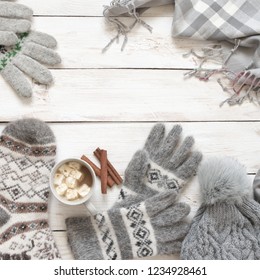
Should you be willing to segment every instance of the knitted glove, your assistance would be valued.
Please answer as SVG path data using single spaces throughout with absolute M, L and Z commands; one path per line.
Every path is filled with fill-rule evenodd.
M 53 66 L 61 62 L 60 56 L 53 50 L 57 44 L 56 40 L 51 36 L 43 33 L 30 31 L 30 33 L 24 33 L 19 36 L 19 42 L 10 50 L 0 56 L 0 72 L 3 77 L 17 93 L 23 97 L 31 97 L 32 93 L 32 88 L 30 83 L 26 77 L 26 74 L 40 84 L 49 85 L 53 82 L 53 78 L 51 72 L 44 66 L 42 64 Z
M 165 136 L 165 126 L 162 124 L 156 124 L 152 129 L 147 139 L 143 150 L 137 151 L 130 162 L 125 172 L 125 178 L 123 187 L 121 189 L 119 199 L 115 206 L 127 206 L 152 196 L 160 192 L 168 190 L 174 190 L 177 192 L 184 186 L 185 186 L 195 173 L 202 158 L 202 154 L 196 151 L 192 151 L 192 147 L 194 143 L 193 137 L 189 136 L 182 141 L 181 140 L 182 127 L 179 125 L 175 125 L 168 134 L 169 135 Z
M 13 0 L 0 0 L 0 45 L 11 46 L 19 42 L 16 33 L 21 33 L 28 32 L 32 26 L 30 21 L 32 17 L 33 13 L 31 9 L 23 5 L 9 2 Z
M 168 191 L 159 194 L 139 203 L 126 208 L 114 208 L 106 212 L 91 217 L 73 218 L 68 218 L 66 221 L 69 244 L 76 259 L 108 259 L 112 260 L 119 259 L 124 259 L 141 258 L 150 256 L 175 253 L 180 250 L 182 240 L 187 233 L 189 226 L 183 219 L 189 214 L 190 209 L 188 205 L 184 203 L 175 203 L 177 194 L 173 191 Z
M 181 254 L 182 259 L 212 259 L 216 260 L 233 259 L 239 260 L 256 259 L 260 259 L 260 205 L 255 201 L 251 197 L 252 190 L 250 181 L 247 176 L 246 170 L 238 162 L 231 158 L 213 158 L 205 162 L 201 167 L 198 174 L 202 194 L 203 202 L 192 222 L 190 231 L 183 242 Z

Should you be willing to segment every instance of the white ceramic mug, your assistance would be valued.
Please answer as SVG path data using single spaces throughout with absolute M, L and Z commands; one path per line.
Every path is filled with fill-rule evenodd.
M 50 187 L 52 192 L 56 199 L 65 204 L 70 206 L 84 204 L 87 208 L 91 215 L 96 215 L 97 211 L 94 205 L 89 201 L 93 193 L 93 190 L 96 184 L 96 176 L 94 171 L 90 165 L 84 161 L 80 159 L 74 158 L 69 158 L 63 160 L 54 166 L 51 172 L 50 181 Z M 92 185 L 90 186 L 90 190 L 88 194 L 84 198 L 80 198 L 74 201 L 70 201 L 66 199 L 66 198 L 59 195 L 57 193 L 54 186 L 54 176 L 59 168 L 60 167 L 64 164 L 69 162 L 77 162 L 79 163 L 88 169 L 92 177 Z

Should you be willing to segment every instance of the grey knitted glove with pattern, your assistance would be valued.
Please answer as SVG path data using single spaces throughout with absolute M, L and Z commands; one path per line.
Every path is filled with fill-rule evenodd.
M 136 152 L 129 164 L 125 172 L 125 177 L 124 184 L 120 192 L 119 200 L 115 205 L 115 207 L 122 206 L 128 206 L 141 200 L 152 196 L 160 192 L 168 190 L 175 190 L 177 193 L 194 176 L 202 159 L 202 155 L 200 152 L 191 150 L 194 144 L 194 138 L 190 136 L 186 137 L 182 142 L 181 136 L 182 132 L 182 127 L 179 125 L 174 125 L 170 132 L 166 135 L 164 125 L 159 123 L 153 127 L 147 139 L 143 149 Z
M 140 258 L 158 255 L 172 254 L 180 251 L 182 241 L 188 231 L 189 227 L 188 223 L 183 220 L 190 213 L 190 207 L 184 203 L 176 203 L 177 193 L 171 190 L 168 190 L 129 207 L 117 208 L 113 208 L 109 211 L 98 214 L 92 217 L 86 217 L 68 218 L 66 221 L 69 244 L 76 259 L 88 259 L 92 260 L 99 259 L 107 259 L 111 260 Z
M 19 40 L 17 34 L 27 32 L 31 29 L 31 20 L 33 13 L 31 9 L 23 5 L 14 3 L 10 3 L 11 0 L 0 0 L 0 45 L 5 46 L 11 46 L 16 44 Z
M 47 34 L 33 31 L 29 33 L 20 34 L 18 43 L 13 47 L 0 55 L 0 73 L 3 77 L 18 94 L 23 97 L 31 97 L 32 93 L 32 89 L 31 82 L 27 79 L 26 75 L 30 78 L 34 79 L 37 82 L 44 85 L 49 85 L 54 81 L 51 73 L 45 65 L 53 66 L 61 62 L 60 56 L 53 50 L 57 44 L 56 40 L 51 36 Z

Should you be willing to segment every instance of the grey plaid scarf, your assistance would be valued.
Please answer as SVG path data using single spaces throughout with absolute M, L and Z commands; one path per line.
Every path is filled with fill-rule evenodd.
M 219 73 L 223 74 L 223 78 L 218 80 L 223 89 L 231 94 L 231 97 L 226 100 L 230 105 L 241 104 L 246 98 L 250 101 L 257 101 L 260 105 L 260 0 L 254 0 L 174 0 L 113 0 L 109 6 L 105 6 L 104 11 L 104 15 L 109 22 L 117 27 L 117 34 L 104 49 L 105 52 L 115 40 L 116 41 L 122 34 L 124 37 L 123 50 L 127 41 L 127 35 L 134 27 L 138 23 L 142 25 L 150 31 L 152 31 L 152 27 L 146 24 L 139 16 L 149 7 L 163 5 L 175 2 L 175 9 L 173 19 L 172 33 L 173 37 L 190 37 L 194 39 L 216 41 L 216 44 L 202 47 L 200 51 L 192 50 L 188 55 L 194 55 L 200 61 L 199 66 L 185 74 L 188 76 L 193 76 L 203 80 L 207 80 L 214 74 Z M 121 15 L 129 15 L 134 18 L 132 25 L 127 26 L 116 17 Z M 220 62 L 222 66 L 220 69 L 207 69 L 205 63 L 212 60 Z M 223 83 L 224 77 L 231 81 L 231 86 L 224 86 Z

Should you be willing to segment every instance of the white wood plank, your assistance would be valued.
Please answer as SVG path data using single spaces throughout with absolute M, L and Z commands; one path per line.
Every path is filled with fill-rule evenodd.
M 41 118 L 48 121 L 205 121 L 248 120 L 260 120 L 259 107 L 251 103 L 245 103 L 241 106 L 230 107 L 227 104 L 220 109 L 219 104 L 229 96 L 223 92 L 215 80 L 205 83 L 195 79 L 184 80 L 185 71 L 157 70 L 104 70 L 94 70 L 53 70 L 55 85 L 46 93 L 39 91 L 37 86 L 32 100 L 22 100 L 8 87 L 1 77 L 0 80 L 0 104 L 5 105 L 1 107 L 0 121 L 7 121 L 14 120 L 19 116 L 32 116 Z
M 109 0 L 75 0 L 71 1 L 67 0 L 54 0 L 56 1 L 50 0 L 41 1 L 29 0 L 22 0 L 20 2 L 30 7 L 34 10 L 34 15 L 38 15 L 66 16 L 103 16 L 103 5 L 109 5 L 111 1 Z M 173 10 L 173 5 L 166 5 L 168 6 L 159 7 L 150 9 L 143 14 L 143 16 L 172 16 Z
M 50 124 L 56 137 L 58 151 L 57 160 L 69 157 L 79 157 L 84 153 L 91 157 L 94 150 L 99 146 L 107 149 L 111 160 L 122 175 L 133 154 L 144 145 L 145 140 L 149 133 L 154 123 L 148 123 L 70 123 Z M 189 135 L 193 135 L 195 139 L 197 149 L 203 152 L 205 157 L 222 155 L 234 157 L 244 165 L 249 173 L 255 173 L 260 167 L 260 162 L 259 158 L 260 150 L 259 140 L 260 130 L 260 125 L 258 122 L 254 123 L 241 122 L 205 123 L 180 123 L 183 128 L 183 137 Z M 176 123 L 166 123 L 168 131 Z M 1 123 L 0 130 L 1 132 L 5 125 Z
M 168 17 L 164 18 L 154 18 L 148 17 L 144 20 L 153 27 L 153 34 L 141 26 L 136 26 L 133 31 L 129 34 L 128 44 L 123 52 L 121 52 L 122 38 L 118 44 L 113 44 L 107 53 L 103 54 L 102 50 L 105 46 L 116 33 L 114 29 L 108 26 L 103 18 L 99 18 L 93 17 L 89 18 L 75 17 L 42 17 L 34 19 L 34 29 L 51 34 L 58 40 L 59 46 L 59 52 L 63 58 L 62 68 L 180 68 L 185 69 L 190 68 L 194 68 L 195 64 L 192 58 L 185 58 L 182 56 L 193 48 L 205 47 L 205 42 L 195 41 L 187 39 L 172 39 L 171 34 L 172 18 Z M 124 19 L 124 22 L 131 22 L 131 19 Z

